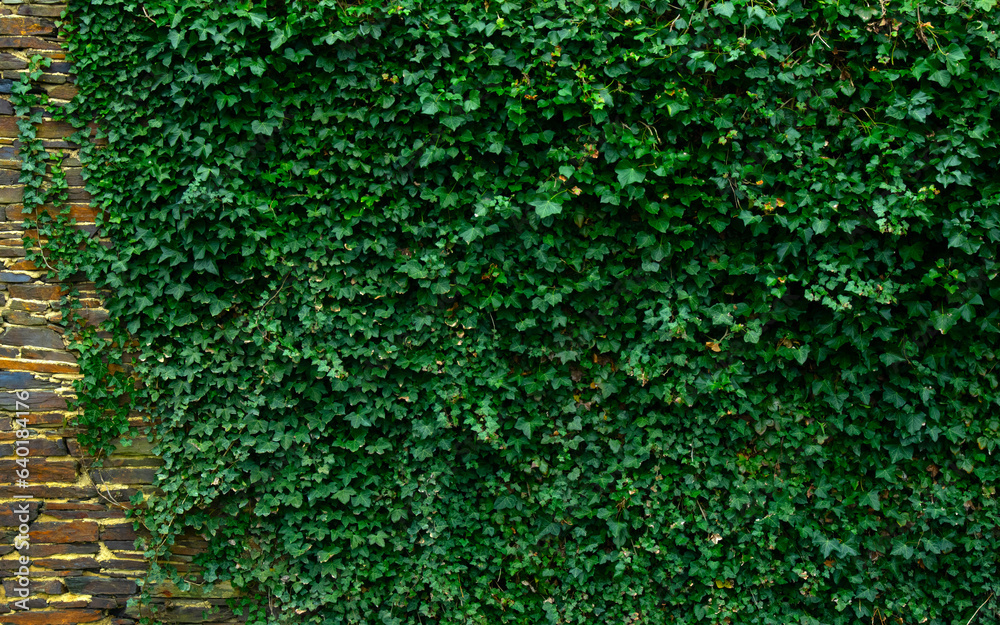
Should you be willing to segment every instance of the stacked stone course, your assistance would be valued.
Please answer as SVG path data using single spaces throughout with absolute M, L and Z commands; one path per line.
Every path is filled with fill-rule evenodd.
M 57 106 L 77 95 L 71 63 L 67 61 L 57 24 L 65 6 L 56 0 L 2 0 L 0 7 L 0 262 L 0 316 L 0 579 L 0 625 L 52 625 L 69 624 L 128 625 L 138 622 L 141 608 L 125 607 L 148 565 L 134 545 L 137 534 L 125 514 L 130 496 L 139 488 L 151 484 L 160 461 L 151 454 L 151 447 L 144 439 L 121 448 L 98 469 L 76 441 L 76 431 L 71 427 L 67 401 L 73 397 L 73 381 L 81 376 L 74 353 L 67 348 L 60 321 L 61 284 L 46 280 L 44 271 L 25 259 L 22 196 L 16 122 L 10 100 L 11 88 L 34 54 L 54 60 L 37 84 Z M 184 592 L 168 583 L 154 588 L 152 603 L 159 605 L 155 621 L 167 623 L 235 623 L 233 614 L 224 607 L 232 589 L 221 584 L 212 591 L 192 590 Z M 94 217 L 75 145 L 65 140 L 73 131 L 69 125 L 46 120 L 37 129 L 46 149 L 63 153 L 72 213 L 79 227 L 95 233 Z M 29 471 L 26 487 L 17 486 L 15 448 L 19 392 L 28 392 Z M 108 317 L 92 284 L 77 284 L 85 317 L 94 324 Z M 30 598 L 18 607 L 17 572 L 21 555 L 30 556 Z M 203 542 L 196 537 L 177 545 L 175 560 L 181 570 L 189 570 L 191 558 Z M 13 546 L 23 517 L 28 516 L 30 548 L 20 552 Z

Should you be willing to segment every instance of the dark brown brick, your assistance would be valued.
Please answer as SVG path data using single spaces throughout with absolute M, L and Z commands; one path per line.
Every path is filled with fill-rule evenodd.
M 79 519 L 87 519 L 91 520 L 102 519 L 126 519 L 124 511 L 118 510 L 57 510 L 51 508 L 51 504 L 47 504 L 45 513 L 49 517 L 62 520 Z
M 94 221 L 97 215 L 97 211 L 86 204 L 71 204 L 68 216 L 82 223 Z M 6 213 L 8 221 L 24 221 L 23 205 L 18 204 L 14 204 L 7 207 Z M 45 206 L 41 208 L 49 214 L 54 216 L 60 212 L 51 206 Z
M 44 91 L 52 98 L 56 99 L 71 100 L 78 94 L 78 89 L 75 85 L 66 83 L 68 84 L 54 85 L 43 85 Z
M 98 485 L 111 483 L 116 484 L 152 484 L 155 478 L 156 473 L 156 469 L 148 468 L 103 468 L 91 471 L 90 475 L 93 482 Z
M 0 503 L 0 527 L 11 528 L 16 528 L 22 523 L 21 518 L 24 514 L 14 511 L 21 510 L 25 503 L 28 508 L 28 522 L 34 521 L 38 514 L 39 503 L 32 501 L 26 501 L 22 503 L 16 502 L 8 502 Z
M 44 39 L 39 37 L 21 36 L 2 36 L 0 39 L 0 49 L 24 49 L 47 50 L 57 50 L 61 47 L 57 41 Z
M 30 412 L 26 417 L 29 427 L 43 427 L 62 426 L 65 420 L 65 415 L 58 413 L 46 413 Z M 0 418 L 0 432 L 12 432 L 11 421 L 10 417 Z
M 72 483 L 76 481 L 79 463 L 74 460 L 58 461 L 44 461 L 37 460 L 30 462 L 28 468 L 30 476 L 27 480 L 29 488 L 21 488 L 19 494 L 31 494 L 37 497 L 42 483 L 50 482 L 61 483 Z M 20 468 L 13 459 L 0 460 L 0 475 L 14 475 L 14 471 Z
M 38 138 L 47 139 L 63 139 L 76 132 L 74 127 L 64 122 L 45 121 L 40 124 L 35 125 Z M 4 117 L 0 119 L 0 136 L 14 138 L 18 137 L 19 130 L 15 119 L 11 117 Z M 2 47 L 2 41 L 6 38 L 0 37 L 0 47 Z
M 93 542 L 98 540 L 99 528 L 97 522 L 83 521 L 70 521 L 66 522 L 53 522 L 35 523 L 30 528 L 30 538 L 33 543 L 70 543 Z
M 0 615 L 0 624 L 5 625 L 75 625 L 100 621 L 105 618 L 104 612 L 97 610 L 82 609 L 80 610 L 48 610 L 44 611 L 38 610 L 20 611 L 12 612 L 8 614 Z
M 45 311 L 51 308 L 50 302 L 38 302 L 23 300 L 16 300 L 11 303 L 11 308 L 17 310 L 23 310 L 33 312 L 40 312 Z
M 101 563 L 104 570 L 142 571 L 146 570 L 148 566 L 145 560 L 140 558 L 136 559 L 120 559 L 115 559 L 103 560 Z M 181 565 L 177 565 L 176 568 L 181 572 Z
M 8 310 L 3 312 L 3 318 L 8 324 L 34 326 L 38 326 L 47 325 L 47 320 L 43 317 L 38 316 L 22 311 Z
M 35 17 L 8 17 L 0 21 L 0 35 L 30 36 L 51 34 L 55 29 L 54 23 L 48 20 Z
M 26 255 L 23 246 L 19 247 L 12 244 L 0 242 L 0 258 L 22 258 Z
M 28 63 L 12 54 L 6 53 L 2 53 L 0 56 L 0 70 L 6 70 L 11 69 L 16 70 L 28 68 Z
M 60 285 L 54 284 L 31 284 L 29 285 L 12 285 L 8 287 L 11 297 L 18 299 L 56 301 L 60 299 L 61 293 L 61 289 Z
M 101 527 L 101 540 L 122 541 L 130 541 L 135 539 L 137 535 L 131 522 L 119 524 L 109 525 L 105 525 Z
M 33 484 L 30 487 L 30 494 L 36 498 L 45 499 L 74 498 L 89 498 L 98 496 L 96 489 L 92 487 L 74 486 L 55 486 L 44 484 L 37 485 Z M 0 497 L 6 498 L 10 498 L 15 495 L 24 494 L 25 489 L 20 489 L 11 485 L 0 486 Z
M 48 607 L 55 609 L 89 608 L 91 608 L 91 602 L 83 599 L 75 599 L 77 600 L 65 601 L 54 600 L 48 602 Z
M 31 392 L 29 398 L 25 401 L 21 402 L 13 392 L 0 392 L 0 409 L 15 411 L 19 409 L 17 403 L 28 404 L 28 411 L 62 410 L 66 410 L 67 406 L 65 398 L 59 396 L 51 392 Z
M 46 5 L 38 5 L 22 4 L 18 9 L 17 13 L 20 15 L 46 17 L 60 17 L 67 6 L 60 4 Z
M 54 510 L 69 510 L 96 511 L 106 510 L 107 506 L 100 504 L 89 503 L 83 502 L 70 501 L 66 502 L 46 502 L 46 512 Z
M 34 559 L 68 554 L 83 555 L 97 554 L 100 550 L 99 545 L 95 543 L 81 544 L 55 543 L 51 544 L 44 544 L 32 543 L 28 550 L 23 550 L 19 553 L 29 556 Z
M 69 454 L 64 439 L 31 438 L 27 446 L 29 458 L 51 456 L 64 456 Z M 0 456 L 12 456 L 15 452 L 15 445 L 11 441 L 10 443 L 0 444 Z
M 93 576 L 80 576 L 78 577 L 68 577 L 63 580 L 70 592 L 78 594 L 99 595 L 130 595 L 136 593 L 137 589 L 135 580 L 121 579 L 115 579 Z
M 72 202 L 90 202 L 93 200 L 93 196 L 82 187 L 72 187 L 67 190 L 68 200 Z M 86 230 L 86 228 L 82 228 L 80 229 Z
M 30 585 L 30 589 L 32 596 L 37 593 L 54 595 L 65 592 L 65 588 L 62 580 L 31 580 Z M 3 586 L 8 597 L 15 597 L 14 590 L 17 586 L 15 580 L 4 580 Z
M 64 173 L 66 177 L 67 184 L 70 186 L 84 186 L 85 183 L 82 174 L 82 168 L 64 168 Z

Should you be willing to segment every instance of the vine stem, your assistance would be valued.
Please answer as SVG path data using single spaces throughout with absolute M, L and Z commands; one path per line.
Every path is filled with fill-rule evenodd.
M 995 593 L 991 592 L 984 602 L 981 604 L 967 622 L 966 625 L 970 625 L 975 618 L 983 607 L 993 598 L 994 594 Z

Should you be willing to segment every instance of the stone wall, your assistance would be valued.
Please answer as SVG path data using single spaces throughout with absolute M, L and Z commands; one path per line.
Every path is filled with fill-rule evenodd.
M 126 607 L 126 601 L 137 592 L 136 581 L 147 567 L 141 553 L 133 548 L 136 532 L 124 512 L 135 489 L 151 483 L 159 463 L 144 440 L 122 450 L 96 470 L 76 441 L 67 410 L 73 381 L 80 375 L 74 354 L 66 348 L 60 325 L 60 285 L 46 281 L 40 268 L 25 260 L 16 120 L 9 100 L 12 86 L 33 55 L 51 56 L 53 63 L 39 83 L 55 103 L 64 103 L 76 95 L 72 67 L 62 49 L 57 24 L 65 5 L 43 0 L 2 0 L 0 7 L 0 258 L 0 315 L 0 557 L 0 623 L 49 625 L 90 623 L 126 625 L 137 621 L 139 609 Z M 154 602 L 161 606 L 156 621 L 175 623 L 236 622 L 224 605 L 230 589 L 218 586 L 212 593 L 180 590 L 167 584 L 154 589 Z M 94 231 L 95 213 L 90 207 L 74 145 L 63 139 L 71 133 L 66 125 L 46 121 L 38 130 L 47 150 L 64 152 L 73 215 L 82 228 Z M 80 285 L 85 315 L 96 323 L 107 316 L 92 286 Z M 176 549 L 179 565 L 185 568 L 200 544 L 195 537 Z M 27 454 L 18 465 L 17 449 L 26 446 Z M 26 598 L 19 582 L 25 576 L 29 581 Z M 19 483 L 17 471 L 27 468 L 29 476 Z M 15 547 L 26 538 L 31 546 L 19 551 Z M 205 612 L 214 606 L 223 606 L 212 615 Z M 18 424 L 19 410 L 28 428 Z

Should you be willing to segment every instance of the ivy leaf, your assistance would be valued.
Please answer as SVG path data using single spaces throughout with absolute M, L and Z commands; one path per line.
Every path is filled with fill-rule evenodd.
M 718 3 L 713 6 L 713 10 L 716 15 L 721 15 L 725 17 L 730 17 L 734 14 L 735 8 L 733 2 L 729 1 Z
M 617 168 L 616 172 L 619 183 L 624 186 L 641 183 L 645 180 L 645 172 L 636 169 L 631 167 Z
M 494 503 L 494 509 L 497 510 L 520 508 L 520 499 L 512 494 L 506 494 L 497 498 Z
M 529 204 L 535 207 L 536 214 L 541 218 L 545 218 L 554 215 L 560 214 L 562 211 L 562 205 L 553 201 L 548 198 L 541 198 L 530 201 Z

